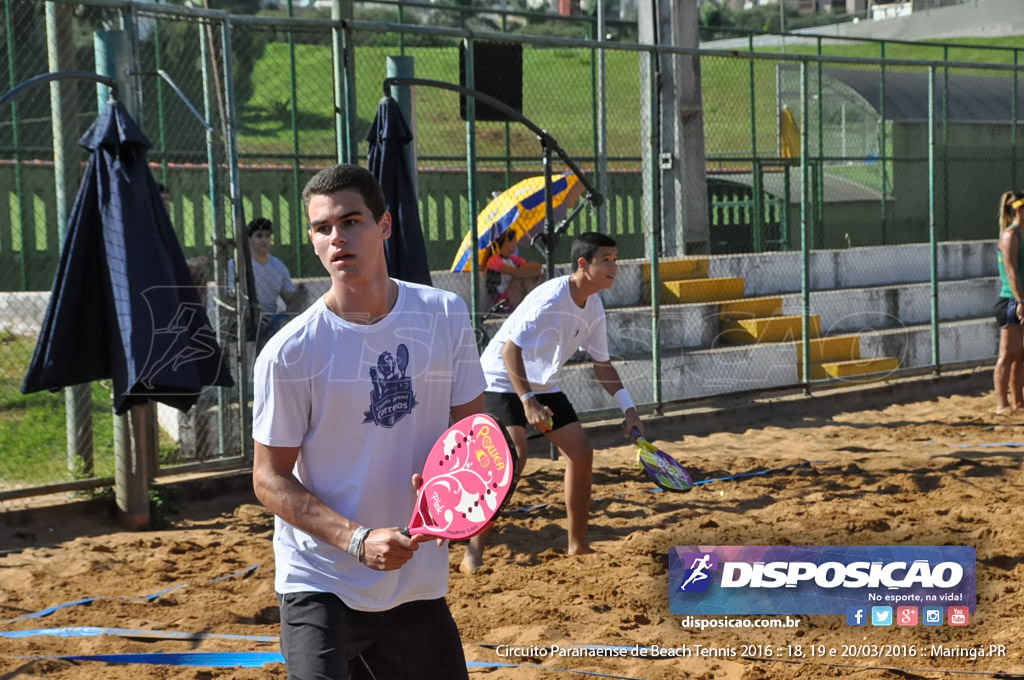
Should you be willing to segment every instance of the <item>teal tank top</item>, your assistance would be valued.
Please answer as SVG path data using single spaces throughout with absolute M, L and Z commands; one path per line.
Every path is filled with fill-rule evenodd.
M 999 295 L 1003 298 L 1014 298 L 1014 294 L 1010 285 L 1007 274 L 1003 258 L 1002 253 L 998 251 L 998 270 L 1002 284 L 1002 288 Z M 1017 250 L 1017 274 L 1019 278 L 1024 273 L 1024 244 Z M 1007 228 L 1017 230 L 1017 225 L 1011 225 Z M 1018 243 L 1020 239 L 1020 235 L 1018 231 Z

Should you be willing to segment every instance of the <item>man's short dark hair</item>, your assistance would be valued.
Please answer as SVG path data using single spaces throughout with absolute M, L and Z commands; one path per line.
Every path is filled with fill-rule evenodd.
M 324 169 L 311 178 L 304 188 L 302 195 L 304 210 L 308 211 L 309 203 L 313 195 L 328 195 L 344 190 L 354 190 L 360 194 L 375 220 L 379 220 L 388 209 L 381 185 L 370 171 L 358 165 L 339 164 Z
M 617 247 L 616 241 L 612 238 L 604 234 L 597 232 L 585 232 L 578 235 L 571 244 L 571 259 L 572 271 L 576 271 L 578 267 L 578 262 L 581 257 L 589 263 L 592 262 L 595 255 L 598 249 L 604 247 Z
M 247 235 L 250 237 L 259 231 L 273 231 L 273 223 L 268 219 L 264 217 L 257 217 L 247 224 Z

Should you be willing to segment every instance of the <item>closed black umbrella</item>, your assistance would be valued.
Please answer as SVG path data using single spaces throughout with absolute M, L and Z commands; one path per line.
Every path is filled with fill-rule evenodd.
M 385 243 L 388 271 L 390 276 L 405 281 L 430 285 L 431 279 L 416 197 L 404 148 L 412 139 L 411 132 L 402 115 L 399 106 L 393 98 L 386 96 L 381 101 L 367 138 L 369 143 L 368 168 L 381 184 L 392 220 L 392 235 Z
M 186 411 L 195 404 L 204 385 L 233 386 L 204 308 L 145 158 L 150 143 L 119 102 L 110 103 L 79 143 L 92 153 L 72 211 L 47 311 L 30 366 L 21 387 L 23 393 L 59 388 L 112 377 L 114 410 L 119 414 L 152 399 Z

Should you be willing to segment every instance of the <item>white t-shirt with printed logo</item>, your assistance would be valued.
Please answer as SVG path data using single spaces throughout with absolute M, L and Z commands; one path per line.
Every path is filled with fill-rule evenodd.
M 509 379 L 501 352 L 506 341 L 511 340 L 521 348 L 525 368 L 532 391 L 539 393 L 561 391 L 558 382 L 561 368 L 578 349 L 583 349 L 596 361 L 609 361 L 605 313 L 602 301 L 597 295 L 590 295 L 582 309 L 571 299 L 569 275 L 549 280 L 531 291 L 504 323 L 480 356 L 489 392 L 511 393 L 515 391 Z
M 255 364 L 253 439 L 268 446 L 302 447 L 293 472 L 307 489 L 340 514 L 368 528 L 407 526 L 416 500 L 410 478 L 421 469 L 434 442 L 448 427 L 451 407 L 470 402 L 483 392 L 484 382 L 466 305 L 461 298 L 436 288 L 400 282 L 396 304 L 386 317 L 371 325 L 350 324 L 331 312 L 321 298 L 277 333 L 262 351 Z M 277 517 L 275 523 L 276 590 L 280 593 L 316 591 L 334 593 L 352 609 L 380 612 L 409 601 L 441 598 L 447 590 L 449 552 L 432 541 L 421 543 L 412 559 L 396 571 L 374 572 L 343 550 L 315 538 Z

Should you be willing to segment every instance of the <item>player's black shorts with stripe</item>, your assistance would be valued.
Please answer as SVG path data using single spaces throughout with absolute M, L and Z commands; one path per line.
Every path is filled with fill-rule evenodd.
M 288 678 L 296 680 L 318 680 L 328 678 L 338 680 L 468 680 L 468 671 L 458 630 L 444 599 L 411 601 L 382 612 L 364 612 L 349 608 L 334 593 L 303 592 L 278 594 L 281 616 L 281 647 L 286 661 Z
M 519 396 L 515 393 L 485 392 L 486 409 L 498 420 L 507 426 L 517 425 L 525 428 L 528 424 L 523 404 Z M 535 395 L 539 402 L 553 411 L 553 431 L 579 420 L 574 408 L 564 393 L 558 391 L 547 393 L 539 393 Z

